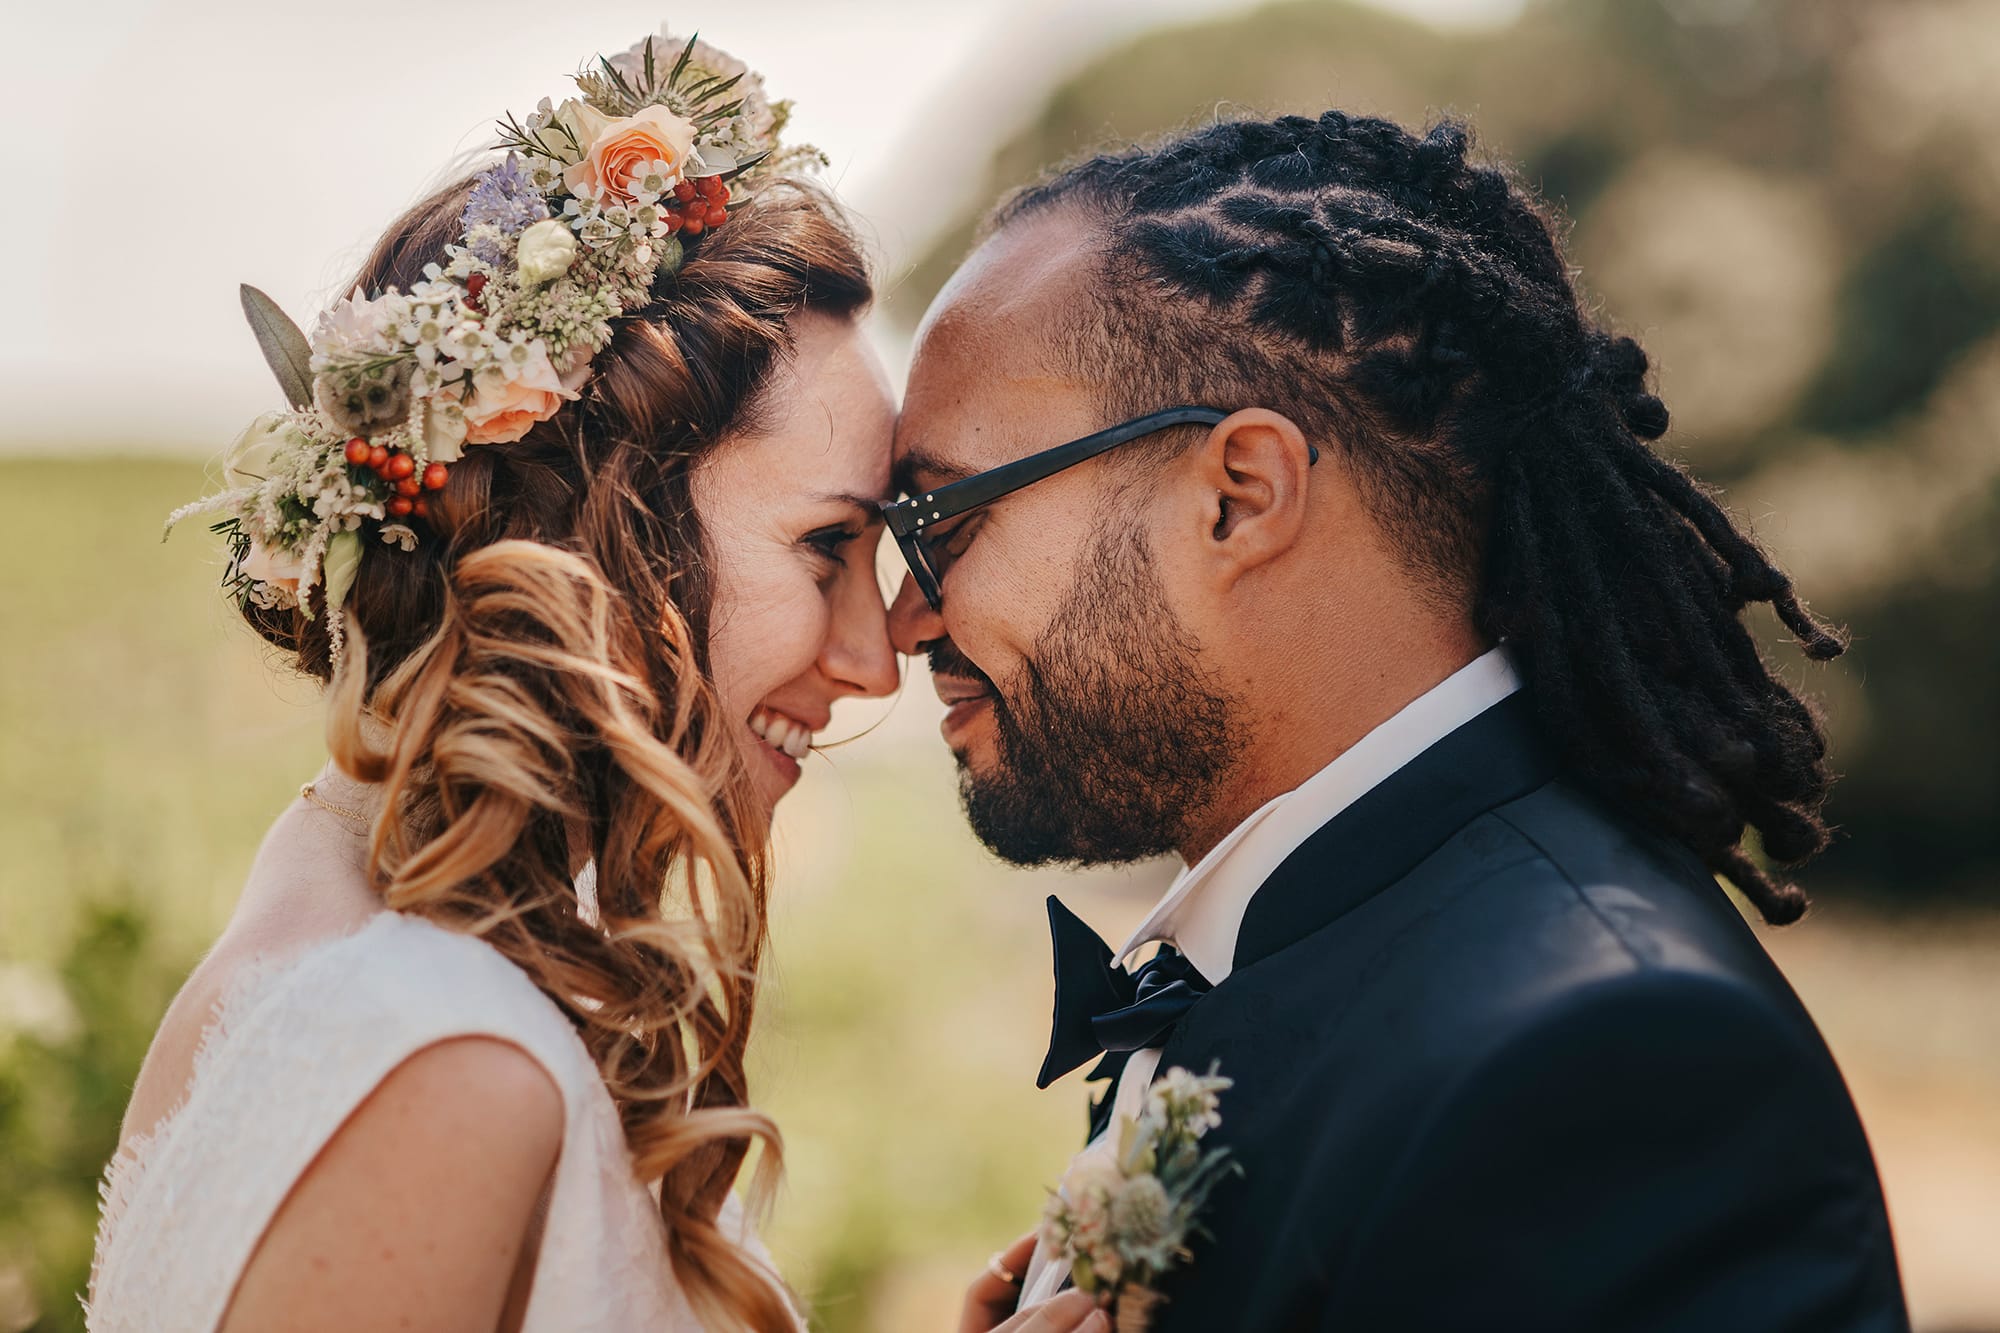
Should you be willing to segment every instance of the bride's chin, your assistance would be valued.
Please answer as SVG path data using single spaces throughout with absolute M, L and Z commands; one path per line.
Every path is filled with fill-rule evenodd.
M 777 804 L 798 782 L 802 772 L 800 762 L 760 741 L 751 747 L 752 753 L 750 757 L 755 777 L 755 786 L 769 814 Z

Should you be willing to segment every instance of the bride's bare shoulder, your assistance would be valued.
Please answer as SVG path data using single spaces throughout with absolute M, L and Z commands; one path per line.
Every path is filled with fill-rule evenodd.
M 261 1240 L 232 1300 L 223 1328 L 334 1328 L 408 1326 L 446 1330 L 498 1327 L 519 1264 L 530 1262 L 537 1206 L 560 1154 L 565 1116 L 562 1094 L 538 1061 L 514 1044 L 488 1037 L 459 1037 L 431 1045 L 411 1056 L 380 1082 L 298 1180 Z

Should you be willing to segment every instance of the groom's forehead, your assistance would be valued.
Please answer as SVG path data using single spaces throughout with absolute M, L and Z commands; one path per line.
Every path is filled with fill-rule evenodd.
M 919 326 L 895 446 L 898 478 L 936 487 L 1050 444 L 1049 433 L 1085 416 L 1096 387 L 1079 383 L 1058 350 L 1081 300 L 1087 300 L 1089 258 L 1073 229 L 1044 218 L 1026 218 L 983 243 L 944 287 Z

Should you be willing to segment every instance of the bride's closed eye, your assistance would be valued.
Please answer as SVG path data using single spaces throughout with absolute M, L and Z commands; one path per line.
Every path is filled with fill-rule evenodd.
M 831 566 L 837 566 L 842 560 L 846 549 L 862 535 L 861 524 L 849 523 L 815 530 L 800 539 L 800 544 L 808 548 Z

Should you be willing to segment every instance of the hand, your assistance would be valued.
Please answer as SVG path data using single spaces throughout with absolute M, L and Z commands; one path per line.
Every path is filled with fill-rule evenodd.
M 1031 1233 L 1019 1239 L 998 1257 L 999 1266 L 1017 1277 L 1014 1282 L 1006 1282 L 990 1270 L 982 1273 L 968 1289 L 959 1333 L 1109 1333 L 1110 1321 L 1089 1295 L 1073 1289 L 1028 1310 L 1014 1313 L 1021 1289 L 1019 1275 L 1023 1275 L 1035 1249 L 1035 1235 Z
M 1109 1317 L 1088 1294 L 1072 1288 L 1047 1301 L 1014 1315 L 992 1329 L 990 1333 L 1110 1333 L 1111 1325 Z

